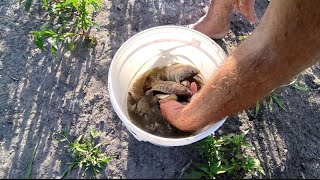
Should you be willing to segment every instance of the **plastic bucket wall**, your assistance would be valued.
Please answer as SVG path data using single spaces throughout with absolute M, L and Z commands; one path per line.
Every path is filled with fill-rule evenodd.
M 193 136 L 184 138 L 166 138 L 153 135 L 144 131 L 133 124 L 130 120 L 127 110 L 127 98 L 128 92 L 136 78 L 148 70 L 153 67 L 166 65 L 174 63 L 179 63 L 188 64 L 198 68 L 206 81 L 207 81 L 215 70 L 223 61 L 226 57 L 225 52 L 211 39 L 199 32 L 188 28 L 177 26 L 158 26 L 160 27 L 151 28 L 141 32 L 132 37 L 123 44 L 116 53 L 111 63 L 108 76 L 108 86 L 112 105 L 116 113 L 127 128 L 138 141 L 145 141 L 162 146 L 181 146 L 193 143 L 202 139 L 211 134 L 223 124 L 226 118 L 223 119 L 216 123 L 209 125 Z

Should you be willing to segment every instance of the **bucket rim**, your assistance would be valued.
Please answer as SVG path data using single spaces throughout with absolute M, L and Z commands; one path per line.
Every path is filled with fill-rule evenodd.
M 108 76 L 108 88 L 110 100 L 113 108 L 119 118 L 124 124 L 128 129 L 130 133 L 135 133 L 134 136 L 139 136 L 144 141 L 149 142 L 156 145 L 169 146 L 182 146 L 186 145 L 191 144 L 205 138 L 211 134 L 219 128 L 220 128 L 227 118 L 227 116 L 218 121 L 207 126 L 209 128 L 202 132 L 192 136 L 179 138 L 173 138 L 157 136 L 147 132 L 143 130 L 130 121 L 120 109 L 121 109 L 115 98 L 115 95 L 113 91 L 112 84 L 113 80 L 111 78 L 111 73 L 114 68 L 116 64 L 115 60 L 122 52 L 130 42 L 136 40 L 139 36 L 143 36 L 145 32 L 154 31 L 160 29 L 181 29 L 191 31 L 197 34 L 206 39 L 216 46 L 218 52 L 222 52 L 225 57 L 226 55 L 223 49 L 213 40 L 202 33 L 192 29 L 185 27 L 173 25 L 165 25 L 161 26 L 153 27 L 142 31 L 136 34 L 130 38 L 125 42 L 121 46 L 117 51 L 112 59 L 109 69 Z M 151 139 L 145 139 L 144 137 L 148 137 Z M 143 137 L 141 137 L 138 135 L 142 135 Z

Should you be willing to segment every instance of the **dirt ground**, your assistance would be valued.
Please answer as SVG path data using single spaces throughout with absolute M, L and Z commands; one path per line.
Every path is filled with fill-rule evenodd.
M 28 15 L 20 9 L 16 0 L 0 1 L 0 178 L 22 178 L 32 157 L 34 146 L 39 143 L 34 162 L 32 173 L 32 178 L 59 178 L 66 169 L 70 159 L 64 144 L 54 140 L 54 134 L 66 128 L 70 138 L 87 133 L 90 127 L 103 132 L 100 140 L 110 143 L 104 151 L 115 157 L 110 162 L 108 167 L 98 177 L 103 178 L 178 178 L 183 167 L 192 159 L 197 159 L 198 153 L 191 146 L 175 147 L 161 147 L 135 140 L 116 115 L 110 103 L 107 85 L 107 75 L 111 60 L 117 50 L 128 38 L 141 31 L 151 27 L 170 24 L 179 25 L 186 25 L 194 22 L 203 15 L 210 0 L 103 0 L 103 7 L 95 19 L 102 27 L 92 32 L 98 39 L 98 45 L 93 49 L 87 50 L 80 47 L 72 54 L 66 53 L 55 58 L 47 52 L 42 52 L 36 48 L 29 33 L 32 29 L 37 29 L 44 20 L 39 15 L 40 7 L 35 6 Z M 234 117 L 230 117 L 220 129 L 223 133 L 237 132 L 249 129 L 248 138 L 255 148 L 252 154 L 259 159 L 266 173 L 265 178 L 320 178 L 320 64 L 319 63 L 305 71 L 298 76 L 298 82 L 308 88 L 308 92 L 299 91 L 290 86 L 277 90 L 286 108 L 287 112 L 276 106 L 270 111 L 265 101 L 258 118 L 253 118 L 253 110 L 247 110 Z M 232 18 L 231 30 L 226 38 L 216 41 L 229 55 L 240 42 L 237 36 L 250 34 L 254 28 L 242 16 L 235 14 Z M 260 20 L 269 2 L 257 0 L 255 7 Z M 76 170 L 67 177 L 74 178 L 83 177 Z

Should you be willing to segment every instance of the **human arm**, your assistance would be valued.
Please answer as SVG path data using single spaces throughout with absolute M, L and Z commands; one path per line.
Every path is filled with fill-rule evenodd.
M 266 95 L 275 88 L 284 83 L 297 74 L 309 66 L 313 64 L 320 55 L 320 11 L 317 10 L 320 5 L 320 1 L 312 0 L 307 1 L 299 0 L 278 0 L 276 1 L 271 1 L 260 23 L 248 39 L 243 42 L 225 62 L 214 73 L 208 82 L 199 92 L 192 102 L 185 106 L 173 101 L 168 101 L 160 105 L 162 113 L 167 120 L 179 129 L 189 131 L 196 130 L 221 119 L 226 116 L 234 114 L 255 104 L 257 100 L 261 100 Z

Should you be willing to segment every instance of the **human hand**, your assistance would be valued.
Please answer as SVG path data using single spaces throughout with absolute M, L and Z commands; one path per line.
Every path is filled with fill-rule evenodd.
M 160 100 L 160 110 L 162 115 L 167 121 L 175 126 L 176 126 L 176 122 L 178 118 L 181 113 L 181 112 L 185 106 L 179 102 L 174 100 Z
M 186 106 L 179 102 L 174 100 L 165 100 L 165 99 L 159 101 L 160 105 L 160 109 L 163 117 L 170 123 L 178 128 L 179 128 L 178 122 L 177 122 L 180 115 L 185 106 Z M 191 83 L 190 87 L 189 87 L 193 95 L 197 92 L 197 87 L 195 82 Z

